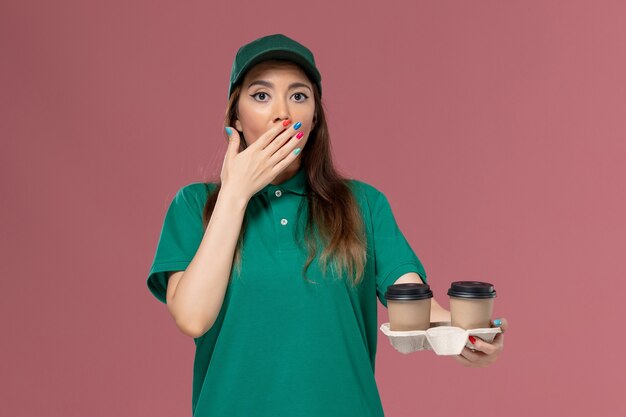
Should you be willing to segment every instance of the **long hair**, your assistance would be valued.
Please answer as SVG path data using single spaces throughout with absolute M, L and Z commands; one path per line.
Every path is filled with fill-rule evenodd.
M 347 183 L 347 179 L 341 176 L 333 167 L 330 145 L 330 137 L 323 107 L 317 85 L 312 83 L 315 102 L 316 123 L 309 135 L 307 143 L 301 154 L 301 162 L 306 178 L 308 213 L 305 231 L 305 240 L 308 256 L 302 270 L 304 279 L 311 282 L 306 275 L 306 271 L 317 254 L 318 245 L 324 247 L 319 259 L 322 272 L 326 276 L 329 263 L 339 277 L 347 272 L 353 286 L 358 285 L 362 279 L 367 257 L 367 242 L 363 222 L 357 201 Z M 235 125 L 237 105 L 241 91 L 241 83 L 234 87 L 227 106 L 223 127 Z M 203 214 L 203 223 L 205 231 L 213 212 L 221 186 L 221 181 L 217 180 L 217 187 L 208 195 Z M 241 272 L 243 239 L 247 224 L 247 214 L 244 218 L 233 258 L 234 266 Z M 240 131 L 241 139 L 239 153 L 247 147 L 245 139 Z

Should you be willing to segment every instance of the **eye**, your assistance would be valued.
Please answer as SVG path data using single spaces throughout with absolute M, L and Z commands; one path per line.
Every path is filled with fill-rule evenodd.
M 253 98 L 257 96 L 257 95 L 260 96 L 262 95 L 264 97 L 268 95 L 264 92 L 258 92 L 256 93 L 251 95 L 252 98 L 253 96 Z M 263 102 L 265 102 L 265 100 L 259 100 L 255 98 L 255 100 Z
M 299 92 L 298 92 L 293 95 L 295 98 L 296 96 L 305 97 L 301 100 L 296 99 L 296 101 L 301 102 L 307 101 L 305 100 L 309 98 L 308 97 L 306 94 Z

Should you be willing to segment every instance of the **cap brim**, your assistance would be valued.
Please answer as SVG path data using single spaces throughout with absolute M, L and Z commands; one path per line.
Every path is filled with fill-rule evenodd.
M 320 80 L 320 75 L 316 68 L 312 67 L 309 62 L 300 55 L 290 50 L 275 50 L 261 52 L 248 61 L 246 65 L 242 67 L 238 74 L 236 76 L 233 86 L 234 86 L 240 83 L 249 69 L 261 62 L 273 59 L 285 60 L 293 62 L 303 69 L 303 70 L 312 81 L 317 84 Z

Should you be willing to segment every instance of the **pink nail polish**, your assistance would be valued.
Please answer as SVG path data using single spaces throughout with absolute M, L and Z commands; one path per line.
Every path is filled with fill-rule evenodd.
M 296 136 L 297 139 L 301 139 L 302 138 L 304 134 L 303 132 L 299 132 Z

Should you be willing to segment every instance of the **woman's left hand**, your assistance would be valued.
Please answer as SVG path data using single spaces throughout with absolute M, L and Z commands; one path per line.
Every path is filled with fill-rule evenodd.
M 484 368 L 496 361 L 503 349 L 504 338 L 503 334 L 508 328 L 508 323 L 506 319 L 502 318 L 501 319 L 492 321 L 491 323 L 492 327 L 500 327 L 503 332 L 497 334 L 492 342 L 493 343 L 488 343 L 477 337 L 470 336 L 470 342 L 472 342 L 474 346 L 474 350 L 464 347 L 464 348 L 460 355 L 453 356 L 456 360 L 467 367 L 471 367 Z

